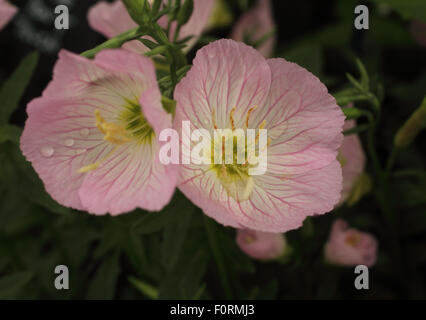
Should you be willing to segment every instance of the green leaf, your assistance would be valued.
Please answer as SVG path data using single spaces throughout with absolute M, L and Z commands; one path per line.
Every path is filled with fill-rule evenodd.
M 128 280 L 131 284 L 143 294 L 151 299 L 157 299 L 158 297 L 158 291 L 152 286 L 134 277 L 129 277 Z
M 389 6 L 393 9 L 397 11 L 403 18 L 408 20 L 415 19 L 421 20 L 426 22 L 426 1 L 422 0 L 369 0 L 372 2 L 379 4 L 384 4 Z
M 184 242 L 187 236 L 191 220 L 194 207 L 193 207 L 188 210 L 181 211 L 179 214 L 179 219 L 175 223 L 167 225 L 164 231 L 164 237 L 162 249 L 163 257 L 163 264 L 168 271 L 172 270 L 176 263 L 179 257 Z
M 95 299 L 110 300 L 114 298 L 116 285 L 120 271 L 119 259 L 119 255 L 116 251 L 115 253 L 108 256 L 105 259 L 97 270 L 91 283 L 88 289 L 87 299 Z
M 15 191 L 17 195 L 25 197 L 32 202 L 50 210 L 52 212 L 60 214 L 67 214 L 70 210 L 60 205 L 54 200 L 50 196 L 45 190 L 43 184 L 33 169 L 29 162 L 26 161 L 19 148 L 17 145 L 10 143 L 5 143 L 0 150 L 0 160 L 1 166 L 0 175 L 0 179 L 9 179 L 9 187 Z M 8 170 L 3 170 L 5 166 L 7 166 Z M 25 185 L 25 189 L 21 187 Z
M 169 224 L 173 223 L 180 217 L 179 214 L 181 207 L 182 203 L 185 199 L 180 193 L 176 193 L 171 202 L 167 207 L 160 212 L 144 213 L 142 218 L 138 220 L 134 223 L 133 228 L 135 234 L 139 235 L 143 234 L 147 234 L 159 231 L 165 228 Z
M 0 114 L 0 125 L 8 123 L 10 117 L 13 112 L 17 107 L 22 96 L 30 80 L 34 70 L 38 62 L 39 55 L 36 51 L 28 55 L 22 60 L 20 64 L 8 80 L 4 83 L 0 89 L 0 99 L 1 103 Z
M 0 143 L 7 142 L 5 141 L 10 141 L 18 145 L 19 145 L 19 141 L 21 133 L 22 133 L 22 129 L 14 125 L 11 125 L 7 124 L 0 127 Z
M 0 299 L 15 299 L 20 290 L 26 285 L 27 285 L 34 275 L 33 272 L 25 271 L 27 272 L 22 272 L 9 275 L 0 278 Z
M 188 21 L 192 14 L 194 7 L 194 1 L 192 0 L 184 0 L 184 2 L 179 11 L 177 16 L 177 20 L 179 25 L 183 25 L 188 22 Z
M 282 55 L 285 59 L 289 61 L 294 62 L 300 65 L 317 76 L 320 76 L 322 71 L 323 65 L 323 54 L 320 46 L 316 44 L 308 43 L 304 43 L 287 51 Z

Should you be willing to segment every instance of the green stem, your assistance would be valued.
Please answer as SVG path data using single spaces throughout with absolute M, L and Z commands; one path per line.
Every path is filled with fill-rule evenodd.
M 393 172 L 392 175 L 393 178 L 420 178 L 424 176 L 426 176 L 426 171 L 424 171 L 420 169 L 417 170 L 413 169 L 405 169 L 407 170 L 402 170 Z
M 128 41 L 134 40 L 139 38 L 144 35 L 146 30 L 141 26 L 127 31 L 115 37 L 108 40 L 92 49 L 86 51 L 80 54 L 90 59 L 94 58 L 96 54 L 105 49 L 119 48 Z
M 398 154 L 399 149 L 398 148 L 394 146 L 388 159 L 385 172 L 385 176 L 388 177 L 389 177 L 391 171 L 394 165 L 396 158 Z
M 209 243 L 217 266 L 219 271 L 220 276 L 223 288 L 224 288 L 225 294 L 226 299 L 232 299 L 232 292 L 230 287 L 227 273 L 225 265 L 218 243 L 217 235 L 215 229 L 215 227 L 211 219 L 205 216 L 205 226 Z

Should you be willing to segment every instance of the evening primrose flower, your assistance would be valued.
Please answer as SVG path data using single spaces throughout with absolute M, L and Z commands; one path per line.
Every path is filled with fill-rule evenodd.
M 89 9 L 88 16 L 89 25 L 95 30 L 102 34 L 107 38 L 111 38 L 130 29 L 137 27 L 137 25 L 131 18 L 121 0 L 116 0 L 112 3 L 101 1 Z M 207 26 L 211 12 L 213 8 L 214 0 L 194 0 L 194 6 L 192 14 L 187 23 L 181 27 L 179 34 L 179 40 L 183 39 L 189 36 L 195 37 L 188 41 L 188 48 L 192 47 Z M 123 45 L 124 48 L 140 54 L 147 52 L 149 49 L 138 40 L 134 40 Z M 166 28 L 168 21 L 167 15 L 160 18 L 158 22 L 161 27 Z M 169 37 L 172 39 L 176 29 L 176 24 L 172 23 Z
M 153 63 L 147 58 L 125 50 L 105 50 L 97 54 L 93 61 L 63 50 L 59 54 L 59 59 L 54 68 L 53 78 L 41 96 L 30 102 L 27 108 L 28 117 L 21 140 L 21 149 L 42 180 L 48 193 L 62 205 L 96 214 L 119 214 L 138 207 L 149 210 L 159 210 L 168 203 L 173 193 L 178 174 L 175 167 L 162 165 L 158 158 L 159 145 L 156 138 L 161 130 L 171 126 L 171 116 L 164 111 L 161 102 L 161 94 L 158 87 Z
M 365 155 L 359 138 L 357 134 L 351 134 L 344 137 L 342 145 L 339 150 L 338 159 L 342 167 L 343 183 L 343 187 L 340 200 L 338 205 L 342 204 L 349 199 L 352 204 L 352 199 L 350 199 L 355 187 L 358 182 L 363 183 L 369 183 L 366 181 L 362 181 L 363 173 L 365 165 Z M 348 130 L 354 128 L 356 124 L 355 120 L 346 120 L 343 129 Z M 354 202 L 357 199 L 353 199 Z
M 269 57 L 272 55 L 276 41 L 276 37 L 274 32 L 275 24 L 270 0 L 258 0 L 256 5 L 250 10 L 244 13 L 236 23 L 231 34 L 231 38 L 237 41 L 245 42 L 246 37 L 252 45 L 259 40 L 261 43 L 257 48 L 265 57 Z
M 183 123 L 190 121 L 192 131 L 199 129 L 207 130 L 210 134 L 217 129 L 227 129 L 232 133 L 240 129 L 267 129 L 266 173 L 251 176 L 248 171 L 256 167 L 255 163 L 238 163 L 238 154 L 232 161 L 209 164 L 205 162 L 181 165 L 180 190 L 209 216 L 227 226 L 270 232 L 283 232 L 300 227 L 306 217 L 331 211 L 339 199 L 342 186 L 341 166 L 335 157 L 342 141 L 343 113 L 320 80 L 300 66 L 282 59 L 266 59 L 254 49 L 242 43 L 223 39 L 211 43 L 198 51 L 192 68 L 176 87 L 174 96 L 177 103 L 174 127 L 179 133 Z M 211 149 L 215 150 L 223 148 L 220 139 L 214 139 Z M 182 135 L 180 141 L 188 141 Z M 193 140 L 190 147 L 197 144 Z
M 9 3 L 8 1 L 4 0 L 0 0 L 0 29 L 2 29 L 13 17 L 17 12 L 18 10 L 15 6 Z
M 237 232 L 236 241 L 241 250 L 249 256 L 255 259 L 264 260 L 268 260 L 277 259 L 283 256 L 287 245 L 286 240 L 283 234 L 279 233 L 272 233 L 256 231 L 245 229 L 238 229 Z
M 341 219 L 337 219 L 333 224 L 329 239 L 324 248 L 324 251 L 327 262 L 338 265 L 348 266 L 365 265 L 369 268 L 375 264 L 377 257 L 377 241 L 373 236 L 368 233 L 362 232 L 355 229 L 351 229 L 346 222 Z

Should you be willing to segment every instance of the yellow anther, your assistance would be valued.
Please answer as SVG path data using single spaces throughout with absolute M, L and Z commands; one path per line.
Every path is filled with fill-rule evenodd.
M 234 107 L 231 109 L 230 116 L 231 127 L 234 132 L 235 129 L 235 125 L 233 116 L 236 108 Z
M 216 113 L 214 108 L 212 111 L 212 119 L 214 127 L 214 129 L 218 129 L 216 121 Z
M 246 118 L 246 122 L 245 125 L 246 123 L 246 128 L 248 128 L 249 119 L 252 112 L 253 111 L 257 108 L 257 106 L 253 106 L 255 107 L 252 107 L 248 110 Z
M 100 160 L 94 163 L 84 166 L 77 170 L 78 173 L 85 173 L 97 169 L 99 165 L 112 155 L 117 149 L 119 145 L 124 144 L 131 141 L 127 133 L 126 129 L 122 126 L 118 124 L 106 121 L 102 116 L 99 110 L 95 110 L 96 125 L 99 130 L 104 136 L 104 140 L 116 145 L 107 155 Z
M 97 169 L 99 166 L 101 164 L 107 159 L 117 150 L 118 146 L 115 146 L 107 155 L 100 160 L 94 163 L 84 166 L 76 171 L 78 172 L 76 173 L 84 173 Z
M 337 159 L 339 163 L 340 163 L 342 168 L 346 165 L 347 161 L 346 157 L 339 151 L 338 156 L 337 154 Z
M 100 162 L 98 162 L 84 166 L 78 170 L 77 169 L 77 173 L 84 173 L 97 169 L 100 164 Z
M 256 136 L 255 139 L 255 143 L 257 143 L 259 139 L 260 133 L 260 131 L 262 128 L 263 130 L 266 124 L 266 120 L 265 120 L 260 124 L 259 129 L 259 131 Z M 268 143 L 270 143 L 269 141 Z M 269 144 L 268 145 L 269 147 Z
M 127 136 L 127 132 L 125 128 L 118 124 L 106 121 L 101 115 L 99 110 L 95 110 L 96 124 L 97 127 L 102 134 L 104 134 L 104 140 L 105 140 L 114 144 L 123 144 L 131 141 L 131 139 Z
M 101 115 L 99 110 L 95 110 L 96 125 L 99 130 L 101 133 L 105 134 L 105 132 L 103 128 L 103 124 L 106 122 L 104 118 Z

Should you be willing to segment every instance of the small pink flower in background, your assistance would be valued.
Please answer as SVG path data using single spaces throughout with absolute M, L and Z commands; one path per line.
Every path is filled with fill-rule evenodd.
M 9 1 L 4 0 L 0 0 L 0 29 L 2 29 L 14 16 L 17 13 L 18 9 L 13 5 L 8 2 Z
M 111 38 L 130 29 L 137 27 L 137 25 L 130 17 L 124 5 L 120 0 L 110 3 L 102 1 L 91 7 L 88 13 L 88 19 L 91 27 L 102 34 L 107 38 Z M 208 22 L 214 4 L 214 0 L 195 0 L 193 12 L 191 17 L 187 23 L 182 27 L 179 33 L 179 39 L 183 39 L 189 36 L 195 36 L 188 43 L 189 48 L 194 45 L 198 38 L 202 33 Z M 124 48 L 137 53 L 143 53 L 149 50 L 147 47 L 137 40 L 125 43 Z M 167 24 L 167 16 L 163 16 L 158 22 L 162 28 L 166 28 Z M 171 33 L 173 35 L 176 27 L 172 24 Z
M 246 35 L 252 43 L 261 39 L 275 30 L 275 24 L 272 11 L 272 5 L 270 0 L 258 0 L 257 4 L 254 8 L 244 13 L 236 23 L 231 34 L 231 38 L 238 41 L 244 42 Z M 270 57 L 273 52 L 276 40 L 276 36 L 273 34 L 257 48 L 265 57 Z
M 59 59 L 54 68 L 53 79 L 40 97 L 30 102 L 27 108 L 28 117 L 21 140 L 21 148 L 27 159 L 31 162 L 51 196 L 62 205 L 96 214 L 119 214 L 139 207 L 149 210 L 159 210 L 167 204 L 173 194 L 178 174 L 175 167 L 162 165 L 158 158 L 159 145 L 156 138 L 161 130 L 171 126 L 171 116 L 162 109 L 161 94 L 157 84 L 154 66 L 149 59 L 125 50 L 105 50 L 99 53 L 94 60 L 89 60 L 78 55 L 62 50 L 59 55 Z
M 419 45 L 426 47 L 426 22 L 415 20 L 416 21 L 412 21 L 410 26 L 410 30 L 414 38 Z
M 306 217 L 331 211 L 339 199 L 342 186 L 341 167 L 336 157 L 343 138 L 342 131 L 344 115 L 321 81 L 305 69 L 283 59 L 265 59 L 258 51 L 244 44 L 231 40 L 219 40 L 209 44 L 198 51 L 192 68 L 176 87 L 174 96 L 177 103 L 174 127 L 181 133 L 182 121 L 189 120 L 191 124 L 191 132 L 196 129 L 207 129 L 212 137 L 214 129 L 255 129 L 262 128 L 268 130 L 267 171 L 260 175 L 248 175 L 250 165 L 228 164 L 190 164 L 181 166 L 181 180 L 179 189 L 208 215 L 224 225 L 268 232 L 283 232 L 300 227 Z
M 241 250 L 249 256 L 255 259 L 266 260 L 276 259 L 281 257 L 284 253 L 287 245 L 286 240 L 283 234 L 279 233 L 272 233 L 262 232 L 245 229 L 238 229 L 237 232 L 236 241 Z
M 325 256 L 328 262 L 338 265 L 348 266 L 363 265 L 370 267 L 374 265 L 376 261 L 377 251 L 377 240 L 370 234 L 349 228 L 348 224 L 344 221 L 338 218 L 332 225 L 331 233 L 328 241 L 325 246 Z
M 354 187 L 364 170 L 365 164 L 365 155 L 359 138 L 357 134 L 352 134 L 344 137 L 342 145 L 339 150 L 338 160 L 339 160 L 342 167 L 343 183 L 343 187 L 342 191 L 341 198 L 338 205 L 342 204 L 348 199 L 352 192 Z M 356 126 L 356 122 L 353 120 L 346 120 L 343 129 L 348 130 Z

